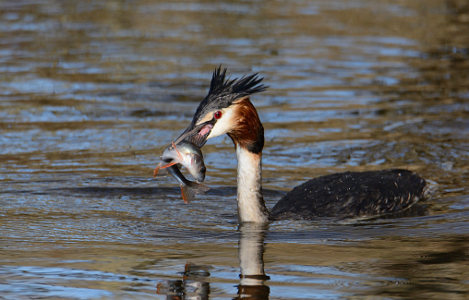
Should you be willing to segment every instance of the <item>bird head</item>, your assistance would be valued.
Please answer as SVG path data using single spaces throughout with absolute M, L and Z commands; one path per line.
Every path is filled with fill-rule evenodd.
M 264 143 L 264 139 L 263 128 L 256 110 L 248 97 L 253 94 L 263 91 L 268 87 L 260 83 L 263 79 L 257 73 L 239 78 L 231 79 L 226 79 L 226 69 L 222 70 L 219 66 L 213 73 L 208 94 L 200 103 L 189 126 L 179 137 L 176 142 L 183 140 L 190 142 L 201 148 L 206 143 L 207 139 L 226 134 L 230 136 L 236 146 L 243 147 L 254 153 L 261 153 Z

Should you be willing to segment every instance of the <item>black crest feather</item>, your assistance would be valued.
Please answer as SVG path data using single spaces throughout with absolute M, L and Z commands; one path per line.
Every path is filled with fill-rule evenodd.
M 243 76 L 240 78 L 229 79 L 226 75 L 227 69 L 220 66 L 215 69 L 213 73 L 208 94 L 202 101 L 197 109 L 193 119 L 192 124 L 195 124 L 198 118 L 203 116 L 207 112 L 212 110 L 225 108 L 231 105 L 236 100 L 243 97 L 266 90 L 268 86 L 261 84 L 263 77 L 260 77 L 258 73 Z
M 239 78 L 232 79 L 232 80 L 226 79 L 226 68 L 222 69 L 220 65 L 213 73 L 211 82 L 209 92 L 207 97 L 225 96 L 230 95 L 235 99 L 266 90 L 267 86 L 260 84 L 262 82 L 263 78 L 257 73 Z

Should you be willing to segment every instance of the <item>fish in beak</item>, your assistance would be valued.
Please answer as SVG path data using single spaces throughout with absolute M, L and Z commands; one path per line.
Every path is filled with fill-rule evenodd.
M 209 188 L 199 182 L 204 181 L 205 177 L 206 169 L 200 148 L 186 141 L 181 141 L 177 144 L 174 142 L 164 150 L 163 154 L 161 157 L 161 161 L 154 170 L 153 176 L 156 177 L 160 169 L 167 169 L 170 175 L 176 179 L 180 185 L 182 197 L 186 204 L 194 199 L 195 194 L 205 193 Z M 181 166 L 185 167 L 197 182 L 194 182 L 186 179 L 179 169 Z

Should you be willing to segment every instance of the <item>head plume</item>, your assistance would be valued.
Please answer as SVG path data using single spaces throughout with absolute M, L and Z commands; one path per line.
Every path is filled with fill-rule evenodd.
M 222 70 L 220 65 L 213 73 L 211 82 L 209 92 L 206 98 L 215 99 L 220 98 L 224 100 L 233 101 L 239 98 L 263 91 L 268 87 L 260 83 L 264 79 L 256 73 L 239 78 L 231 79 L 233 80 L 226 79 L 226 73 L 227 69 L 225 68 Z
M 207 95 L 200 104 L 194 116 L 193 122 L 195 123 L 198 117 L 204 114 L 204 112 L 215 109 L 220 109 L 228 107 L 236 100 L 243 97 L 266 90 L 267 86 L 262 84 L 263 77 L 260 77 L 258 73 L 255 73 L 251 75 L 247 75 L 240 78 L 228 79 L 226 77 L 226 73 L 227 69 L 220 66 L 214 70 L 211 81 L 209 91 Z

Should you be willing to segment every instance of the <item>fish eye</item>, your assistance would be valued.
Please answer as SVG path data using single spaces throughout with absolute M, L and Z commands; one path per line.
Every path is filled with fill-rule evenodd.
M 214 118 L 216 119 L 220 119 L 222 116 L 222 112 L 220 111 L 216 111 L 214 114 Z

